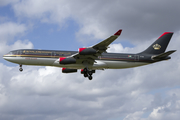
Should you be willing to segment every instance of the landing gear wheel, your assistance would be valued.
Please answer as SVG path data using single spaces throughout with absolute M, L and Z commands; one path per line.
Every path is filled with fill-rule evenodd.
M 91 76 L 92 75 L 92 71 L 88 71 L 88 74 Z
M 84 73 L 84 77 L 88 77 L 88 74 L 86 73 Z
M 84 68 L 83 72 L 84 70 L 84 73 L 87 73 L 88 69 L 87 71 L 87 68 Z
M 19 68 L 19 71 L 22 72 L 24 70 L 21 68 Z
M 92 80 L 92 76 L 90 75 L 88 76 L 89 80 Z
M 23 71 L 22 64 L 20 64 L 19 67 L 20 67 L 19 70 L 21 73 Z
M 92 80 L 93 77 L 92 76 L 93 72 L 87 68 L 85 68 L 84 67 L 83 72 L 80 73 L 84 74 L 84 77 L 88 77 L 90 81 L 91 80 Z

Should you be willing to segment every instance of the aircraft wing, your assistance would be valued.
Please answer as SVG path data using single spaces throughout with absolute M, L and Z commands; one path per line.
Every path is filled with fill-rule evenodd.
M 72 57 L 76 59 L 76 63 L 80 63 L 87 64 L 84 66 L 88 67 L 86 66 L 90 66 L 94 64 L 96 58 L 97 59 L 103 52 L 107 52 L 105 51 L 107 50 L 109 45 L 116 39 L 119 37 L 122 31 L 121 29 L 119 30 L 113 35 L 101 42 L 93 46 L 85 48 L 79 48 L 79 52 L 71 56 Z
M 113 35 L 101 42 L 91 47 L 93 48 L 99 51 L 97 52 L 100 53 L 101 55 L 101 53 L 106 51 L 107 50 L 109 45 L 116 39 L 119 37 L 122 31 L 121 29 L 118 31 Z

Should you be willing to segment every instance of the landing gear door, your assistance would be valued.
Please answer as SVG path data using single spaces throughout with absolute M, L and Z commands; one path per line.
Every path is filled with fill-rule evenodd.
M 139 61 L 139 55 L 135 55 L 134 59 L 135 57 L 135 61 Z

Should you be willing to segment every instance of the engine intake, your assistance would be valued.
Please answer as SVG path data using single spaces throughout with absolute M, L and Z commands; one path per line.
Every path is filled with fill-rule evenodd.
M 60 57 L 59 60 L 59 64 L 75 64 L 76 63 L 76 59 L 71 57 L 68 58 L 64 57 Z
M 72 69 L 66 68 L 62 68 L 62 73 L 72 73 L 77 72 L 77 69 Z
M 79 48 L 79 50 L 78 50 L 80 55 L 92 55 L 97 53 L 95 49 L 91 48 Z

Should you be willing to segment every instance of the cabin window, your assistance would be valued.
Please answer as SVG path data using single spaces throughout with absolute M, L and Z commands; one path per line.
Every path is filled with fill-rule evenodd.
M 22 51 L 23 54 L 30 55 L 40 55 L 51 56 L 52 52 L 48 51 L 44 51 L 36 50 L 26 50 Z

